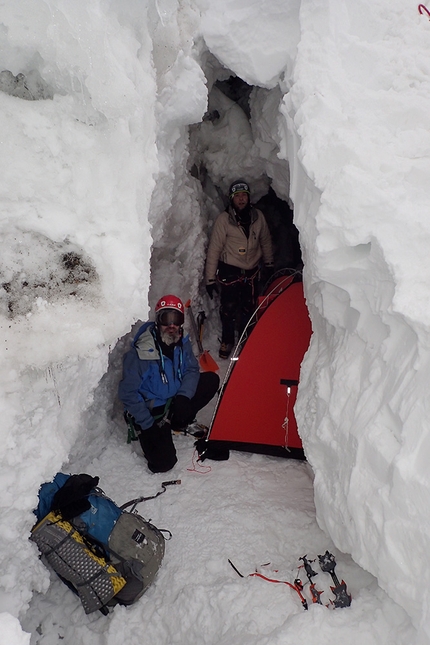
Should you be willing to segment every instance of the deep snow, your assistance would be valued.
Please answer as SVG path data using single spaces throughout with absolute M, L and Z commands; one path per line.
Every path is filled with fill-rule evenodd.
M 430 643 L 428 542 L 428 415 L 429 336 L 427 256 L 429 247 L 428 210 L 429 139 L 428 128 L 430 22 L 413 3 L 373 1 L 303 1 L 107 0 L 0 1 L 0 37 L 1 203 L 2 244 L 0 322 L 3 333 L 1 369 L 1 521 L 0 644 L 32 644 L 74 643 L 118 645 L 122 643 L 296 643 Z M 272 189 L 293 207 L 304 260 L 304 286 L 315 335 L 303 364 L 296 413 L 309 464 L 302 464 L 233 452 L 229 461 L 192 471 L 193 444 L 188 437 L 176 437 L 180 459 L 172 474 L 183 482 L 140 510 L 173 533 L 159 577 L 145 596 L 131 609 L 116 608 L 110 617 L 85 616 L 76 598 L 44 568 L 28 538 L 39 485 L 60 470 L 97 474 L 105 491 L 119 502 L 156 491 L 162 479 L 149 474 L 143 460 L 129 450 L 115 393 L 131 325 L 147 316 L 161 293 L 172 291 L 207 310 L 205 342 L 216 356 L 218 327 L 216 304 L 205 297 L 202 278 L 207 236 L 231 180 L 242 175 L 251 183 L 255 201 Z M 229 557 L 246 574 L 258 567 L 286 581 L 295 578 L 299 556 L 315 557 L 327 548 L 335 553 L 354 600 L 349 610 L 314 607 L 304 613 L 294 593 L 285 586 L 237 576 L 227 562 Z M 249 105 L 231 99 L 222 83 L 236 73 L 249 87 Z

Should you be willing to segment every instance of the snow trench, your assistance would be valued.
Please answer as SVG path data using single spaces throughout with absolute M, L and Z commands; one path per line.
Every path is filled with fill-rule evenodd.
M 146 318 L 161 293 L 177 292 L 204 307 L 209 316 L 207 334 L 215 351 L 219 325 L 215 303 L 207 301 L 202 280 L 207 238 L 232 180 L 242 176 L 251 184 L 254 200 L 264 204 L 276 234 L 279 264 L 297 261 L 298 246 L 281 243 L 297 227 L 304 270 L 304 286 L 314 334 L 303 364 L 296 414 L 308 461 L 313 471 L 317 522 L 335 546 L 376 577 L 382 589 L 409 614 L 423 641 L 428 634 L 429 570 L 421 568 L 427 557 L 430 513 L 427 476 L 429 341 L 427 254 L 428 242 L 426 175 L 427 78 L 420 70 L 429 48 L 420 24 L 408 17 L 400 0 L 387 19 L 381 3 L 372 3 L 373 30 L 368 30 L 359 16 L 370 8 L 364 0 L 354 7 L 337 0 L 317 9 L 311 1 L 265 4 L 265 20 L 256 4 L 238 18 L 226 3 L 149 2 L 144 11 L 135 0 L 72 4 L 21 1 L 6 9 L 0 34 L 6 74 L 0 78 L 0 125 L 4 136 L 0 166 L 3 179 L 1 228 L 8 247 L 2 271 L 0 322 L 3 333 L 1 381 L 2 432 L 1 606 L 12 645 L 30 642 L 8 615 L 18 617 L 38 635 L 56 633 L 49 590 L 58 591 L 28 540 L 39 486 L 59 470 L 99 469 L 113 497 L 116 483 L 126 495 L 141 475 L 123 444 L 121 410 L 115 394 L 131 326 Z M 115 645 L 121 641 L 122 614 L 118 610 L 106 642 Z M 81 631 L 83 644 L 92 638 L 75 616 L 68 628 L 68 643 Z M 16 94 L 21 74 L 33 80 L 31 96 Z M 243 40 L 235 37 L 238 22 L 247 26 Z M 405 231 L 404 212 L 415 214 Z M 405 23 L 400 31 L 394 17 L 402 14 Z M 413 104 L 415 124 L 405 117 Z M 239 457 L 235 473 L 247 470 Z M 359 55 L 367 76 L 356 62 Z

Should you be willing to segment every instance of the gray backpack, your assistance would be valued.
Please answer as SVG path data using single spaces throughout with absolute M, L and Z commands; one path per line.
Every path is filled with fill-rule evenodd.
M 115 599 L 118 604 L 129 605 L 139 599 L 151 584 L 155 578 L 164 556 L 165 548 L 165 538 L 161 531 L 137 514 L 123 511 L 116 523 L 108 539 L 108 546 L 111 562 L 127 581 L 126 585 L 116 594 Z
M 33 528 L 30 539 L 36 543 L 43 559 L 79 597 L 87 614 L 99 610 L 106 615 L 115 604 L 131 605 L 141 597 L 154 580 L 163 559 L 165 550 L 165 540 L 164 533 L 135 512 L 123 510 L 130 505 L 145 499 L 133 500 L 120 508 L 98 488 L 94 488 L 82 495 L 82 479 L 88 475 L 65 476 L 68 486 L 63 490 L 64 475 L 58 474 L 52 483 L 43 485 L 39 494 L 39 504 L 36 514 L 40 520 Z M 55 501 L 55 491 L 63 496 L 60 506 Z M 47 514 L 40 518 L 40 512 L 45 513 L 48 509 Z M 83 512 L 73 515 L 78 508 Z

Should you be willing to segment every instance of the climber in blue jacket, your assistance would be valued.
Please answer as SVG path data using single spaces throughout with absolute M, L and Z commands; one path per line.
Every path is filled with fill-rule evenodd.
M 126 421 L 133 427 L 152 472 L 165 472 L 173 468 L 177 460 L 175 447 L 172 438 L 172 431 L 183 431 L 194 420 L 196 415 L 214 396 L 219 386 L 219 376 L 212 372 L 200 373 L 198 363 L 193 353 L 189 336 L 183 336 L 184 306 L 181 300 L 173 295 L 165 295 L 157 303 L 155 308 L 156 322 L 147 322 L 140 327 L 129 351 L 125 354 L 123 364 L 123 377 L 119 385 L 119 397 L 124 405 Z

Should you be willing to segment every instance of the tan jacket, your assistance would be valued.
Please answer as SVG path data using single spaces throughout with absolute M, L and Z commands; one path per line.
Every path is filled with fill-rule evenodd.
M 251 208 L 251 220 L 248 239 L 243 229 L 237 222 L 233 210 L 229 207 L 228 211 L 222 212 L 216 220 L 212 231 L 207 254 L 206 265 L 206 283 L 213 283 L 216 278 L 216 273 L 219 260 L 230 265 L 247 270 L 254 269 L 262 258 L 265 265 L 273 265 L 273 253 L 270 232 L 262 212 L 254 207 Z

